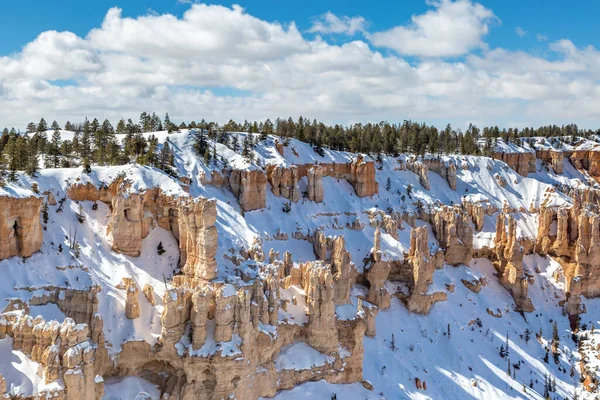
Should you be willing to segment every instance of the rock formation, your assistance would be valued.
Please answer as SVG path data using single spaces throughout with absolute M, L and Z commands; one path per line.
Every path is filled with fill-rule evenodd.
M 15 256 L 28 257 L 41 249 L 42 241 L 42 227 L 40 219 L 40 214 L 44 199 L 36 197 L 17 198 L 5 196 L 0 196 L 0 260 Z
M 217 231 L 215 226 L 217 214 L 216 207 L 216 201 L 202 198 L 183 200 L 180 202 L 178 215 L 178 229 L 180 253 L 180 264 L 186 274 L 203 279 L 208 280 L 214 279 L 217 275 L 217 266 L 215 258 L 218 238 Z
M 536 173 L 536 154 L 533 152 L 516 152 L 512 153 L 506 152 L 496 152 L 491 155 L 495 159 L 503 161 L 507 164 L 520 175 L 526 176 L 530 173 Z
M 408 282 L 411 290 L 410 294 L 406 300 L 406 304 L 409 311 L 423 314 L 427 314 L 433 304 L 440 301 L 444 301 L 448 298 L 446 292 L 440 292 L 428 293 L 429 286 L 432 282 L 433 274 L 436 268 L 442 268 L 443 260 L 442 252 L 438 251 L 434 256 L 430 254 L 428 243 L 428 232 L 427 227 L 414 228 L 411 232 L 408 262 L 412 270 L 412 281 Z
M 262 170 L 255 169 L 251 170 L 235 170 L 231 171 L 228 180 L 229 185 L 233 194 L 238 198 L 240 205 L 244 211 L 250 211 L 260 209 L 266 207 L 266 188 L 267 178 L 265 174 Z
M 310 200 L 318 203 L 323 201 L 323 192 L 322 177 L 327 176 L 348 181 L 354 188 L 358 197 L 367 197 L 378 193 L 378 184 L 375 178 L 375 167 L 374 162 L 367 162 L 361 155 L 351 162 L 344 164 L 335 163 L 331 164 L 311 164 L 295 165 L 288 167 L 270 165 L 266 167 L 266 173 L 272 192 L 276 196 L 280 196 L 295 202 L 299 201 L 303 196 L 299 187 L 300 180 L 306 177 L 307 181 L 306 197 Z
M 523 270 L 523 249 L 516 237 L 516 222 L 512 214 L 508 218 L 508 231 L 505 227 L 505 215 L 501 213 L 497 216 L 496 228 L 495 245 L 494 249 L 497 260 L 495 266 L 499 273 L 499 279 L 501 284 L 508 289 L 515 300 L 517 310 L 525 312 L 531 312 L 535 309 L 528 295 L 528 279 Z
M 428 210 L 427 212 L 423 211 L 421 219 L 430 222 L 434 233 L 440 245 L 444 250 L 444 255 L 446 263 L 453 265 L 467 264 L 471 258 L 473 247 L 473 232 L 469 215 L 462 210 L 460 206 L 444 206 Z
M 452 190 L 456 190 L 457 184 L 457 169 L 456 164 L 452 161 L 445 161 L 438 157 L 436 158 L 425 158 L 422 163 L 430 170 L 437 173 L 448 182 L 449 185 Z
M 137 194 L 122 195 L 114 196 L 112 200 L 112 214 L 107 229 L 108 238 L 113 242 L 112 246 L 113 250 L 134 257 L 138 257 L 141 252 L 141 241 L 144 236 L 142 230 L 142 223 L 144 207 L 143 206 L 143 195 Z

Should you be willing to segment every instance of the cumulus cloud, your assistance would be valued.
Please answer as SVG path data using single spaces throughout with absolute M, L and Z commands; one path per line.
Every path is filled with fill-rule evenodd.
M 469 0 L 442 0 L 438 2 L 431 2 L 434 8 L 424 14 L 412 16 L 411 23 L 405 26 L 398 26 L 386 31 L 373 33 L 370 38 L 374 45 L 392 49 L 401 54 L 422 57 L 447 57 L 463 55 L 474 49 L 484 47 L 483 37 L 488 34 L 490 23 L 497 19 L 493 12 L 480 4 L 474 3 Z
M 119 8 L 110 9 L 101 25 L 82 38 L 70 32 L 44 31 L 18 54 L 0 57 L 0 125 L 21 127 L 40 118 L 79 121 L 85 117 L 137 119 L 141 110 L 168 112 L 175 121 L 208 120 L 249 120 L 303 115 L 335 123 L 388 120 L 397 121 L 410 118 L 443 123 L 476 120 L 502 125 L 502 121 L 519 120 L 529 123 L 568 122 L 576 117 L 581 125 L 600 122 L 600 52 L 593 47 L 576 47 L 569 39 L 549 43 L 543 57 L 520 51 L 486 48 L 482 41 L 487 25 L 494 17 L 492 12 L 475 3 L 442 1 L 428 13 L 413 18 L 413 25 L 407 27 L 406 39 L 415 40 L 412 49 L 441 39 L 448 48 L 429 46 L 427 57 L 409 62 L 400 56 L 378 51 L 367 40 L 351 40 L 334 45 L 320 37 L 306 38 L 292 22 L 282 23 L 261 20 L 240 9 L 194 3 L 180 18 L 167 14 L 124 18 Z M 432 33 L 425 25 L 439 25 L 445 20 L 448 38 L 440 39 L 440 25 Z M 470 44 L 454 44 L 458 37 L 471 37 Z M 459 60 L 447 60 L 441 56 L 463 54 Z M 458 26 L 464 27 L 461 34 L 454 33 Z M 427 24 L 421 18 L 434 18 Z M 474 22 L 468 28 L 464 21 Z
M 314 20 L 309 32 L 327 34 L 344 34 L 352 36 L 358 32 L 364 32 L 366 24 L 365 19 L 361 16 L 352 17 L 344 16 L 339 17 L 329 11 Z
M 521 37 L 521 38 L 526 36 L 529 33 L 526 30 L 521 27 L 516 27 L 515 30 L 515 34 L 516 32 L 517 36 Z

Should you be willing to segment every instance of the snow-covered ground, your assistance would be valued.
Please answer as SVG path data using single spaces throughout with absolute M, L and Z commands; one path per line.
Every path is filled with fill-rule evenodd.
M 556 397 L 573 398 L 580 374 L 569 377 L 571 367 L 580 357 L 559 303 L 565 296 L 564 282 L 554 280 L 553 273 L 559 266 L 552 259 L 527 255 L 523 266 L 536 277 L 529 290 L 536 311 L 523 315 L 513 311 L 514 300 L 496 280 L 494 267 L 485 259 L 473 260 L 468 266 L 446 267 L 435 272 L 433 288 L 444 288 L 446 283 L 455 283 L 455 293 L 448 293 L 448 300 L 435 305 L 428 316 L 412 314 L 394 297 L 391 308 L 378 314 L 376 338 L 365 338 L 364 378 L 374 386 L 372 392 L 361 385 L 332 385 L 323 381 L 307 383 L 277 395 L 277 399 L 330 399 L 335 392 L 338 399 L 466 399 L 542 398 L 544 373 L 556 376 Z M 234 281 L 235 265 L 224 255 L 231 249 L 250 248 L 258 238 L 265 255 L 272 248 L 282 254 L 290 250 L 294 263 L 316 259 L 310 242 L 291 238 L 295 231 L 307 234 L 321 228 L 329 236 L 342 235 L 359 271 L 373 244 L 374 228 L 370 226 L 367 211 L 390 210 L 415 214 L 418 201 L 425 205 L 460 204 L 464 200 L 489 203 L 499 209 L 505 206 L 523 211 L 517 219 L 519 237 L 536 237 L 538 216 L 528 211 L 544 204 L 568 205 L 572 200 L 553 188 L 559 184 L 588 185 L 589 177 L 564 160 L 564 174 L 558 175 L 538 162 L 537 172 L 523 178 L 502 162 L 485 157 L 463 156 L 443 156 L 458 165 L 456 192 L 435 171 L 427 173 L 432 187 L 427 191 L 413 172 L 397 169 L 405 157 L 384 157 L 376 172 L 380 194 L 360 199 L 347 181 L 323 177 L 324 201 L 319 204 L 304 199 L 292 204 L 290 213 L 282 211 L 287 199 L 274 196 L 267 184 L 267 208 L 242 214 L 237 200 L 229 190 L 200 184 L 200 175 L 210 176 L 211 168 L 221 169 L 223 162 L 209 167 L 193 153 L 191 132 L 184 130 L 180 133 L 154 132 L 161 143 L 168 139 L 174 151 L 178 175 L 191 178 L 190 195 L 217 198 L 217 214 L 219 279 Z M 161 297 L 169 286 L 162 281 L 177 271 L 178 245 L 170 233 L 157 226 L 144 241 L 140 258 L 113 253 L 106 237 L 109 209 L 100 201 L 95 211 L 90 202 L 77 203 L 66 198 L 62 212 L 51 205 L 41 252 L 25 260 L 16 258 L 0 261 L 0 300 L 18 297 L 26 301 L 53 286 L 86 290 L 95 285 L 100 286 L 99 311 L 104 321 L 104 331 L 110 355 L 118 352 L 125 341 L 144 340 L 154 344 L 160 334 Z M 107 184 L 122 174 L 132 182 L 132 192 L 156 186 L 174 196 L 187 196 L 177 180 L 154 168 L 132 165 L 92 168 L 92 174 L 83 174 L 81 169 L 43 169 L 37 179 L 20 174 L 19 181 L 0 190 L 0 196 L 28 197 L 35 182 L 41 193 L 52 188 L 60 200 L 71 183 Z M 326 150 L 322 158 L 307 144 L 292 139 L 282 155 L 275 148 L 275 137 L 270 137 L 256 148 L 255 161 L 251 164 L 222 144 L 216 144 L 217 153 L 233 168 L 260 168 L 265 165 L 289 166 L 293 164 L 348 162 L 356 155 Z M 0 372 L 14 388 L 11 393 L 32 394 L 43 387 L 36 365 L 11 347 L 10 339 L 0 340 Z M 154 307 L 140 297 L 141 317 L 132 321 L 125 317 L 125 292 L 117 287 L 125 277 L 133 277 L 141 288 L 148 282 L 154 289 Z M 132 377 L 105 383 L 106 399 L 133 399 L 142 391 L 156 399 L 157 388 L 141 379 Z M 295 344 L 281 352 L 277 368 L 320 365 L 329 361 L 320 354 Z M 405 222 L 399 227 L 398 240 L 383 233 L 381 248 L 389 259 L 402 259 L 409 246 L 411 228 Z M 544 363 L 545 348 L 555 320 L 559 326 L 561 350 L 560 364 Z M 475 237 L 475 247 L 489 246 L 494 238 L 496 215 L 486 216 L 484 227 Z M 303 303 L 280 312 L 280 318 L 301 324 L 306 321 Z M 65 317 L 54 305 L 32 307 L 30 313 L 61 321 Z M 478 295 L 468 290 L 460 281 L 485 277 L 488 283 Z M 75 259 L 65 237 L 76 231 L 81 246 L 79 259 Z M 600 327 L 596 303 L 591 303 L 584 318 Z M 358 218 L 365 228 L 358 232 L 344 227 Z M 502 359 L 499 354 L 500 345 L 505 346 L 508 334 L 509 356 Z M 282 293 L 282 297 L 304 299 L 291 288 Z M 80 208 L 87 221 L 81 225 L 74 215 Z M 278 231 L 288 234 L 288 241 L 273 240 Z M 427 390 L 416 389 L 415 378 L 427 384 Z M 160 241 L 167 252 L 157 256 L 156 248 Z M 496 174 L 506 180 L 506 188 L 497 184 Z M 507 375 L 508 357 L 515 377 Z M 527 329 L 532 333 L 528 343 L 522 337 Z M 430 231 L 430 247 L 438 246 Z M 354 297 L 365 290 L 355 286 Z M 534 336 L 542 329 L 540 342 Z M 240 144 L 246 133 L 238 133 Z M 63 139 L 73 134 L 63 131 Z M 526 145 L 523 151 L 534 151 Z

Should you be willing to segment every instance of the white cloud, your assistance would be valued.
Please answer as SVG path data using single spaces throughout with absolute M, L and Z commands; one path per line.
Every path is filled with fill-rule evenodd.
M 536 37 L 538 41 L 547 41 L 548 39 L 548 37 L 544 35 L 538 33 L 537 35 L 536 33 Z
M 475 120 L 502 125 L 502 121 L 523 121 L 529 124 L 577 121 L 582 126 L 600 122 L 600 52 L 593 47 L 577 47 L 567 39 L 548 44 L 547 58 L 520 51 L 485 49 L 480 36 L 464 49 L 454 48 L 454 52 L 466 55 L 459 61 L 447 61 L 435 56 L 409 62 L 398 56 L 380 53 L 363 40 L 350 40 L 335 46 L 318 37 L 311 39 L 303 36 L 292 23 L 269 22 L 249 15 L 237 6 L 232 8 L 195 4 L 180 18 L 170 15 L 149 15 L 124 19 L 119 9 L 110 9 L 103 23 L 83 38 L 69 32 L 43 32 L 17 54 L 0 58 L 0 125 L 23 127 L 30 121 L 40 118 L 79 121 L 85 117 L 137 119 L 142 110 L 168 112 L 174 120 L 249 120 L 303 115 L 335 123 L 388 120 L 396 122 L 408 118 L 445 123 Z M 446 15 L 449 32 L 464 24 L 465 9 L 486 20 L 493 18 L 493 13 L 476 4 L 441 2 L 432 13 Z M 417 44 L 426 43 L 436 35 L 415 30 Z M 216 88 L 228 88 L 243 95 L 224 95 Z M 66 86 L 57 84 L 56 79 L 75 83 Z M 449 12 L 447 8 L 457 5 L 463 10 Z M 483 47 L 476 55 L 468 51 Z
M 429 3 L 435 7 L 424 14 L 412 16 L 410 25 L 404 26 L 398 26 L 386 31 L 374 33 L 370 37 L 372 43 L 376 46 L 390 48 L 401 54 L 423 57 L 449 57 L 463 55 L 474 49 L 485 47 L 483 39 L 488 33 L 490 23 L 497 19 L 492 11 L 477 3 L 473 3 L 469 0 L 442 0 L 438 2 Z
M 515 32 L 520 38 L 524 37 L 529 33 L 521 27 L 517 27 L 515 28 Z
M 365 19 L 361 16 L 351 17 L 343 16 L 339 17 L 329 11 L 314 20 L 309 32 L 315 33 L 332 34 L 344 34 L 352 36 L 358 32 L 364 32 L 366 24 Z

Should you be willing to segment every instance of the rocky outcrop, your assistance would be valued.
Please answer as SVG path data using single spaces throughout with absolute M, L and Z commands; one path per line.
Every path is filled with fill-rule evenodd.
M 97 376 L 95 369 L 102 364 L 102 355 L 98 360 L 96 356 L 99 351 L 98 344 L 93 342 L 87 324 L 77 324 L 70 318 L 65 319 L 62 323 L 55 321 L 46 321 L 40 316 L 34 318 L 26 313 L 14 313 L 0 314 L 0 320 L 4 321 L 3 325 L 6 329 L 0 331 L 0 339 L 7 335 L 13 337 L 13 348 L 22 352 L 40 365 L 40 372 L 47 386 L 62 379 L 63 385 L 54 385 L 52 389 L 45 389 L 39 394 L 46 398 L 97 400 L 103 396 L 103 380 Z
M 140 309 L 138 297 L 139 291 L 139 287 L 132 278 L 128 277 L 123 279 L 122 288 L 125 292 L 126 297 L 125 304 L 125 314 L 128 319 L 134 319 L 139 318 L 140 314 Z
M 419 176 L 419 181 L 423 188 L 430 191 L 430 184 L 428 174 L 429 169 L 427 165 L 418 160 L 414 158 L 409 158 L 411 159 L 406 160 L 405 164 L 401 168 L 401 169 L 405 168 Z
M 436 268 L 441 268 L 443 264 L 443 259 L 442 252 L 438 251 L 434 256 L 430 254 L 428 243 L 428 232 L 427 227 L 414 228 L 411 232 L 408 262 L 412 270 L 412 281 L 408 282 L 411 290 L 410 295 L 405 299 L 407 307 L 409 311 L 421 314 L 427 314 L 434 303 L 444 301 L 448 298 L 446 292 L 440 292 L 428 293 L 428 289 L 432 282 L 433 274 Z
M 180 254 L 180 264 L 187 275 L 207 280 L 214 279 L 217 275 L 217 264 L 215 259 L 218 243 L 218 234 L 215 226 L 217 214 L 215 199 L 196 198 L 182 200 L 179 205 L 178 220 L 178 230 Z
M 523 270 L 523 249 L 516 236 L 516 222 L 512 214 L 507 218 L 502 212 L 497 216 L 496 228 L 495 245 L 494 249 L 497 260 L 494 264 L 499 273 L 499 279 L 501 284 L 508 289 L 515 301 L 516 305 L 518 311 L 531 312 L 535 309 L 528 295 L 528 279 Z M 506 231 L 505 222 L 508 218 L 508 226 Z
M 456 190 L 457 184 L 457 169 L 456 164 L 452 161 L 445 161 L 438 157 L 436 158 L 425 158 L 422 163 L 430 170 L 437 173 L 448 182 L 449 185 L 452 190 Z
M 536 154 L 533 152 L 517 152 L 513 153 L 501 152 L 496 152 L 492 154 L 492 158 L 503 161 L 507 164 L 520 175 L 526 176 L 530 173 L 536 173 Z
M 321 166 L 315 165 L 308 170 L 307 179 L 308 177 L 308 187 L 307 191 L 309 200 L 319 203 L 323 201 L 323 194 L 324 196 L 322 180 L 323 176 L 323 170 Z
M 28 257 L 41 249 L 42 241 L 42 227 L 40 219 L 40 214 L 44 199 L 36 197 L 17 198 L 4 196 L 0 196 L 0 260 L 15 256 Z
M 270 165 L 266 167 L 266 173 L 272 192 L 276 196 L 280 196 L 295 202 L 299 201 L 304 196 L 312 201 L 323 202 L 323 189 L 322 178 L 327 176 L 348 181 L 354 188 L 358 197 L 367 197 L 378 193 L 378 184 L 375 177 L 375 167 L 374 162 L 366 161 L 360 155 L 354 160 L 345 164 L 336 163 L 328 164 L 311 164 L 295 165 L 288 167 Z M 307 178 L 306 192 L 302 194 L 299 183 L 302 178 Z
M 346 304 L 350 302 L 350 295 L 351 289 L 355 281 L 357 273 L 354 263 L 352 263 L 350 254 L 345 247 L 345 241 L 344 236 L 326 237 L 323 232 L 317 230 L 312 238 L 313 244 L 313 248 L 318 259 L 329 263 L 331 273 L 333 277 L 335 290 L 334 300 L 336 304 Z
M 334 280 L 329 265 L 319 262 L 311 262 L 290 268 L 276 260 L 274 264 L 258 266 L 257 275 L 253 281 L 241 286 L 216 282 L 208 282 L 185 276 L 177 276 L 173 283 L 174 287 L 166 293 L 163 299 L 164 309 L 162 317 L 162 342 L 154 348 L 135 345 L 125 346 L 112 373 L 123 375 L 148 375 L 150 363 L 160 365 L 163 378 L 158 384 L 163 393 L 173 397 L 210 399 L 231 396 L 253 400 L 261 396 L 273 396 L 277 390 L 288 389 L 316 376 L 334 383 L 356 382 L 362 380 L 362 339 L 366 330 L 364 305 L 356 309 L 356 316 L 341 320 L 336 317 Z M 285 306 L 284 310 L 301 301 L 306 304 L 307 320 L 301 324 L 279 320 L 280 282 L 290 282 L 286 270 L 299 270 L 298 295 L 305 298 Z M 278 354 L 301 342 L 306 343 L 315 351 L 322 352 L 328 361 L 324 364 L 301 369 L 287 367 Z M 288 355 L 282 355 L 282 359 L 289 359 Z
M 381 232 L 379 228 L 376 228 L 374 235 L 374 246 L 371 255 L 370 264 L 365 272 L 365 277 L 369 284 L 369 289 L 366 300 L 380 309 L 386 309 L 390 307 L 391 301 L 391 295 L 385 284 L 389 276 L 391 269 L 391 262 L 382 260 L 382 253 L 380 249 Z
M 113 197 L 111 206 L 112 214 L 107 229 L 108 240 L 112 240 L 112 250 L 131 256 L 138 257 L 141 253 L 141 249 L 143 234 L 142 223 L 144 212 L 144 200 L 143 195 L 135 193 L 126 195 L 122 194 Z
M 434 233 L 440 245 L 444 251 L 444 257 L 447 264 L 454 265 L 467 264 L 471 258 L 473 247 L 473 231 L 469 215 L 462 210 L 460 206 L 444 206 L 421 212 L 421 219 L 431 223 Z
M 600 151 L 594 150 L 576 150 L 569 152 L 564 152 L 564 156 L 569 158 L 570 162 L 576 169 L 580 170 L 584 170 L 588 172 L 590 176 L 596 178 L 600 177 Z
M 265 174 L 262 170 L 255 169 L 253 170 L 232 170 L 229 175 L 228 182 L 232 192 L 238 198 L 241 208 L 245 211 L 250 211 L 260 209 L 266 207 L 266 188 L 267 178 Z
M 306 302 L 308 310 L 309 319 L 308 324 L 308 342 L 311 346 L 320 351 L 326 353 L 332 353 L 337 350 L 338 342 L 338 333 L 335 321 L 334 287 L 333 278 L 329 269 L 327 266 L 319 263 L 313 263 L 310 268 L 306 268 L 303 274 L 303 286 L 306 292 Z
M 556 174 L 563 174 L 563 158 L 564 152 L 557 150 L 536 150 L 536 158 L 537 158 L 550 165 L 550 166 Z
M 496 207 L 487 202 L 477 202 L 473 203 L 463 198 L 463 208 L 466 214 L 470 216 L 472 221 L 475 226 L 476 231 L 482 231 L 485 220 L 486 215 L 490 216 L 499 210 Z

